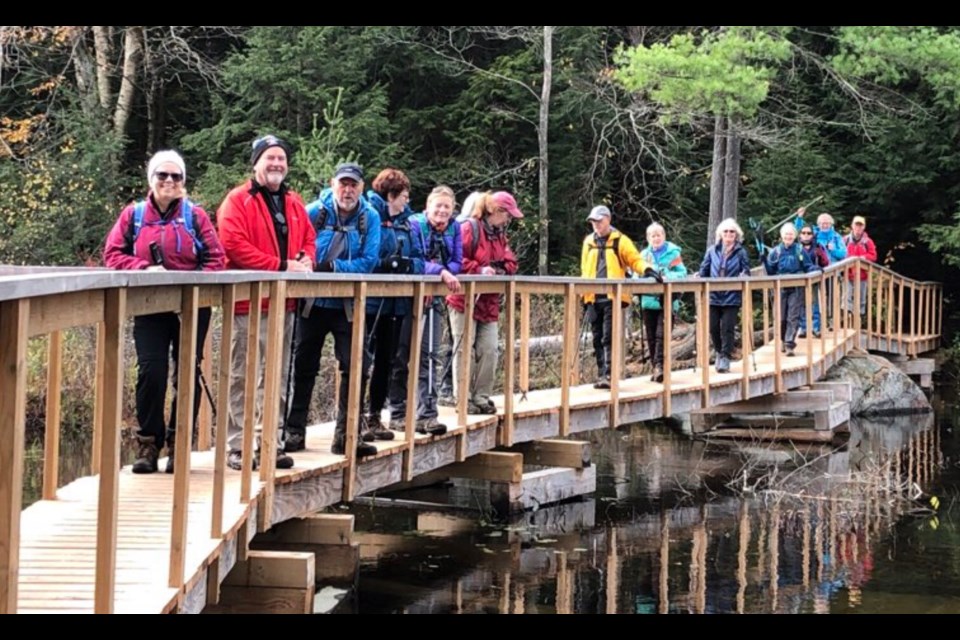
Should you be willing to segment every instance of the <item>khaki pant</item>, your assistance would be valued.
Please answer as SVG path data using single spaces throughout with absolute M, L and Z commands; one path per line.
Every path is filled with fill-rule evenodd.
M 478 322 L 473 318 L 474 343 L 471 350 L 469 345 L 463 345 L 461 336 L 464 330 L 465 314 L 450 308 L 449 313 L 453 338 L 453 344 L 457 346 L 453 356 L 453 372 L 454 394 L 459 399 L 460 371 L 462 354 L 466 352 L 472 353 L 470 392 L 467 399 L 480 407 L 487 404 L 492 393 L 498 354 L 498 322 Z
M 230 394 L 230 402 L 228 418 L 228 451 L 242 451 L 246 374 L 247 344 L 249 329 L 249 315 L 236 315 L 232 343 Z M 277 440 L 282 452 L 284 418 L 288 383 L 291 337 L 294 325 L 294 312 L 286 312 L 284 318 L 284 335 L 282 341 L 282 357 L 280 373 Z M 255 409 L 253 421 L 258 437 L 262 429 L 264 389 L 265 356 L 267 341 L 267 312 L 261 312 L 259 335 L 259 357 L 256 392 Z

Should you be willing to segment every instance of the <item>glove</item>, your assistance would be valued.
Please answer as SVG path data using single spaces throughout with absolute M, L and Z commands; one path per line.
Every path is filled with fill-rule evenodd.
M 413 261 L 409 258 L 401 257 L 393 258 L 393 262 L 395 262 L 397 266 L 394 268 L 394 272 L 400 274 L 408 274 L 412 273 L 413 267 Z
M 397 265 L 397 257 L 387 257 L 379 261 L 376 271 L 380 273 L 392 273 L 396 271 Z
M 318 262 L 314 267 L 314 272 L 325 272 L 329 273 L 334 271 L 333 261 L 329 261 Z
M 644 277 L 652 278 L 656 281 L 661 284 L 663 283 L 663 278 L 661 274 L 657 271 L 649 267 L 643 272 Z

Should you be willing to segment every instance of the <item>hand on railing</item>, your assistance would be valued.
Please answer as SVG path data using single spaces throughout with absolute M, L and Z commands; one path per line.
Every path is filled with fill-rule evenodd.
M 456 294 L 461 291 L 461 286 L 459 280 L 448 270 L 444 269 L 440 275 L 441 279 L 448 288 L 451 293 Z
M 662 274 L 658 271 L 649 267 L 643 271 L 644 278 L 645 277 L 651 278 L 661 284 L 664 282 Z

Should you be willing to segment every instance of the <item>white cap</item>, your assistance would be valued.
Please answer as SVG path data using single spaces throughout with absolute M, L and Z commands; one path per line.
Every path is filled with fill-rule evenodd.
M 587 218 L 588 221 L 598 221 L 605 217 L 610 219 L 611 213 L 608 207 L 603 205 L 596 205 L 591 211 Z
M 172 150 L 164 150 L 158 152 L 153 155 L 148 164 L 147 173 L 147 178 L 149 182 L 152 178 L 154 173 L 159 166 L 165 163 L 173 163 L 179 168 L 184 177 L 184 182 L 186 179 L 186 174 L 185 163 L 180 154 Z

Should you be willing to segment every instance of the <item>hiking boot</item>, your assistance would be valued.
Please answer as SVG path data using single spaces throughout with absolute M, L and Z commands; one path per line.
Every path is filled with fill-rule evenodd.
M 376 439 L 373 433 L 368 427 L 367 418 L 365 415 L 361 415 L 359 421 L 359 440 L 363 442 L 372 442 Z
M 664 375 L 663 371 L 662 366 L 658 365 L 654 369 L 651 377 L 651 381 L 655 383 L 662 383 L 664 379 Z
M 358 457 L 363 457 L 377 454 L 377 449 L 375 446 L 362 441 L 358 441 L 356 449 L 356 453 Z M 335 435 L 331 448 L 331 453 L 338 455 L 345 455 L 345 435 Z
M 132 466 L 132 472 L 138 474 L 154 473 L 158 471 L 158 449 L 154 436 L 137 436 L 138 446 L 137 458 Z
M 295 432 L 287 432 L 283 450 L 288 453 L 305 450 L 305 433 Z
M 175 442 L 176 441 L 168 439 L 166 444 L 168 453 L 167 461 L 166 462 L 164 471 L 168 474 L 173 474 L 174 470 Z
M 593 385 L 595 389 L 610 389 L 610 381 L 608 376 L 601 376 Z
M 371 413 L 365 416 L 367 432 L 373 435 L 375 440 L 394 440 L 394 433 L 383 425 L 380 415 Z
M 291 469 L 294 465 L 294 459 L 282 451 L 278 451 L 275 464 L 277 469 Z
M 818 339 L 821 338 L 821 333 L 820 331 L 815 329 L 813 332 L 813 337 Z
M 405 419 L 391 419 L 389 423 L 389 428 L 393 431 L 401 432 L 401 433 L 405 432 L 406 428 L 406 423 Z
M 788 357 L 793 357 L 796 355 L 794 349 L 795 348 L 788 347 L 786 350 L 785 355 Z
M 722 355 L 718 357 L 716 363 L 716 373 L 728 373 L 730 370 L 730 363 L 729 358 Z
M 798 332 L 797 337 L 799 339 L 803 339 L 807 337 L 807 334 L 805 330 L 802 330 Z
M 415 432 L 428 435 L 441 435 L 447 433 L 447 426 L 438 422 L 436 417 L 418 419 L 415 426 Z
M 437 398 L 437 403 L 439 406 L 450 407 L 456 407 L 456 399 L 451 395 L 442 395 Z

